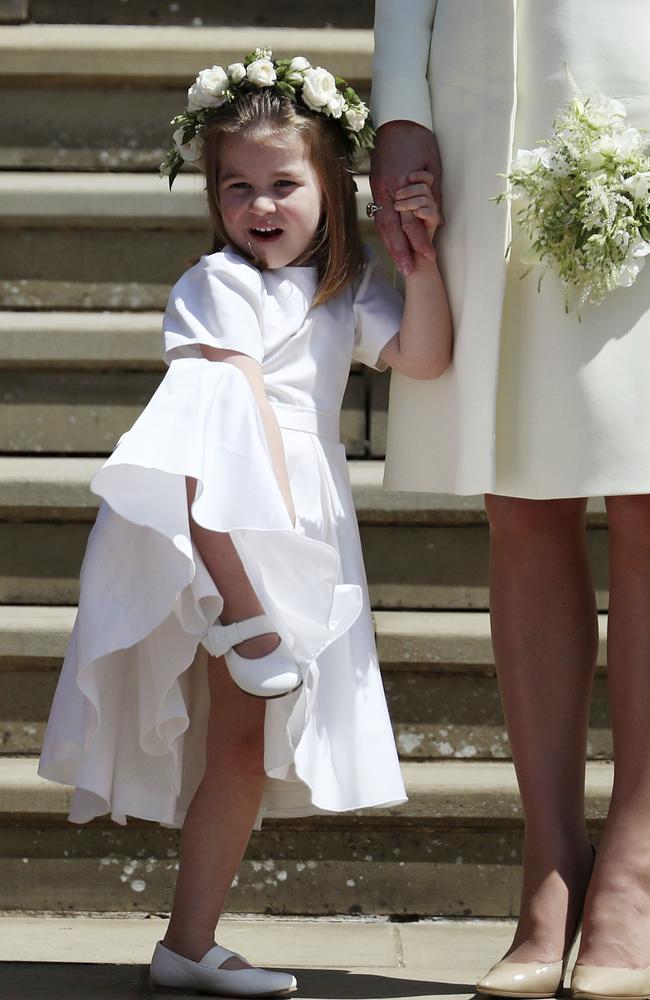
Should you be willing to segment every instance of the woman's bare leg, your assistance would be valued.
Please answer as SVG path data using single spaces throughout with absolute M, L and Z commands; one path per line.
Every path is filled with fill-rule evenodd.
M 179 873 L 175 891 L 171 918 L 164 942 L 171 950 L 193 961 L 199 961 L 213 945 L 215 930 L 233 879 L 239 868 L 258 810 L 265 780 L 263 762 L 265 701 L 247 696 L 230 679 L 223 658 L 208 660 L 211 704 L 208 728 L 206 770 L 188 811 L 182 830 Z M 243 963 L 231 958 L 223 967 L 230 968 L 242 967 Z
M 598 645 L 597 611 L 586 551 L 585 499 L 542 501 L 487 496 L 491 543 L 490 598 L 493 646 L 504 712 L 524 810 L 523 886 L 518 927 L 508 957 L 513 961 L 559 961 L 573 933 L 591 868 L 591 854 L 584 818 L 584 774 L 590 699 Z
M 612 800 L 589 889 L 580 955 L 581 964 L 619 967 L 644 968 L 650 965 L 650 851 L 648 847 L 650 832 L 650 496 L 607 497 L 610 531 L 610 596 L 608 626 L 608 677 L 615 763 L 615 778 Z

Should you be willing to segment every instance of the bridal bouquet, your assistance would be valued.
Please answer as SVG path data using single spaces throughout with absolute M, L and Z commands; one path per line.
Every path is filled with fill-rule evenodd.
M 549 268 L 558 273 L 564 287 L 566 311 L 577 302 L 578 316 L 584 303 L 600 303 L 611 290 L 633 285 L 650 251 L 650 152 L 647 141 L 639 131 L 628 124 L 624 105 L 600 94 L 584 98 L 576 89 L 571 103 L 555 120 L 552 138 L 533 150 L 519 150 L 508 175 L 509 189 L 495 199 L 524 202 L 515 215 L 533 245 L 524 258 L 530 265 L 526 274 L 537 264 L 542 266 L 540 280 Z

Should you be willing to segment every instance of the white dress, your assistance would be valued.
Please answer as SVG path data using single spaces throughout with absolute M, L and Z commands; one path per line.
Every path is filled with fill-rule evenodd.
M 260 272 L 228 249 L 202 258 L 174 285 L 164 320 L 165 358 L 170 367 L 153 399 L 93 480 L 91 489 L 103 499 L 82 566 L 79 612 L 47 726 L 39 770 L 42 777 L 75 786 L 69 819 L 81 823 L 108 812 L 120 824 L 130 815 L 179 827 L 205 768 L 205 736 L 209 703 L 205 651 L 198 641 L 219 615 L 223 602 L 190 537 L 184 477 L 199 480 L 192 514 L 205 528 L 229 532 L 266 613 L 303 667 L 304 685 L 294 694 L 266 703 L 265 766 L 268 778 L 258 819 L 335 812 L 404 801 L 405 795 L 378 666 L 359 537 L 343 446 L 339 440 L 339 413 L 352 358 L 375 366 L 381 349 L 400 327 L 402 302 L 370 259 L 360 283 L 311 311 L 317 277 L 315 267 L 290 267 Z M 280 423 L 298 524 L 293 528 L 277 485 L 259 412 L 246 377 L 234 366 L 202 359 L 199 344 L 238 350 L 261 363 L 266 389 Z
M 515 242 L 510 266 L 504 256 L 511 237 L 508 208 L 490 200 L 504 188 L 503 178 L 518 147 L 530 148 L 551 133 L 554 115 L 571 98 L 566 63 L 585 95 L 598 91 L 624 102 L 631 125 L 650 130 L 649 0 L 412 0 L 406 5 L 377 0 L 373 90 L 376 124 L 406 118 L 436 131 L 442 157 L 445 224 L 437 241 L 455 326 L 454 360 L 442 377 L 427 383 L 392 374 L 385 481 L 390 488 L 462 493 L 489 492 L 538 499 L 650 492 L 650 267 L 646 267 L 632 289 L 615 291 L 602 305 L 585 307 L 580 325 L 574 313 L 566 316 L 559 281 L 549 272 L 538 295 L 535 276 L 521 280 L 520 244 Z

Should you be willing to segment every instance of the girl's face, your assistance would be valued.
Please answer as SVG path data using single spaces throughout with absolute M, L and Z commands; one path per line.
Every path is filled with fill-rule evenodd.
M 310 161 L 304 140 L 299 136 L 288 136 L 279 141 L 261 141 L 253 136 L 226 136 L 220 145 L 218 191 L 224 227 L 230 242 L 236 247 L 261 259 L 267 267 L 273 269 L 292 264 L 312 245 L 322 215 L 322 193 L 316 173 Z

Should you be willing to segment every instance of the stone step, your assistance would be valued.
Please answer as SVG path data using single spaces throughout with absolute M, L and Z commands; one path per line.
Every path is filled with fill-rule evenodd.
M 262 36 L 258 27 L 184 27 L 29 24 L 4 27 L 0 39 L 0 84 L 5 114 L 0 147 L 0 168 L 51 170 L 155 170 L 169 144 L 169 120 L 185 108 L 187 88 L 202 67 L 235 62 L 260 44 L 270 45 L 277 56 L 303 54 L 315 65 L 322 65 L 348 80 L 364 98 L 368 98 L 372 52 L 372 31 L 368 28 L 264 27 Z M 294 14 L 305 6 L 291 4 L 293 24 Z M 357 5 L 336 3 L 352 12 Z M 44 87 L 51 99 L 43 101 Z
M 510 943 L 514 930 L 513 920 L 472 920 L 394 921 L 378 917 L 319 918 L 227 915 L 219 923 L 220 942 L 260 966 L 296 970 L 301 1000 L 349 997 L 371 998 L 416 996 L 421 1000 L 472 1000 L 475 982 Z M 156 942 L 164 936 L 167 921 L 165 914 L 136 914 L 44 916 L 3 914 L 0 947 L 4 987 L 10 1000 L 41 1000 L 54 997 L 76 1000 L 149 996 L 148 966 Z
M 89 481 L 103 462 L 104 458 L 70 457 L 0 456 L 0 521 L 62 521 L 94 521 L 99 500 L 89 489 Z M 362 524 L 392 524 L 461 526 L 466 525 L 485 525 L 487 521 L 482 497 L 394 491 L 382 488 L 384 462 L 376 460 L 350 460 L 348 466 L 357 515 Z M 589 529 L 603 529 L 607 527 L 605 504 L 601 497 L 589 500 L 586 523 Z
M 159 384 L 165 370 L 161 357 L 161 312 L 128 313 L 20 312 L 0 312 L 0 452 L 51 454 L 109 454 L 124 431 L 130 427 Z M 387 393 L 382 385 L 389 376 L 353 365 L 343 404 L 341 425 L 342 437 L 349 455 L 384 454 L 386 414 L 371 408 L 387 406 Z
M 0 171 L 0 254 L 3 258 L 3 270 L 0 282 L 0 307 L 7 309 L 85 310 L 96 309 L 149 311 L 164 309 L 171 286 L 189 265 L 211 249 L 212 241 L 201 177 L 195 173 L 178 177 L 170 194 L 166 183 L 154 174 L 43 173 Z M 385 258 L 364 209 L 371 195 L 367 176 L 358 176 L 357 210 L 363 238 Z
M 409 797 L 405 805 L 357 813 L 268 822 L 260 833 L 255 833 L 228 899 L 228 911 L 308 914 L 357 913 L 442 916 L 507 916 L 517 911 L 522 816 L 513 769 L 509 763 L 460 761 L 402 764 Z M 124 829 L 101 819 L 84 828 L 67 825 L 68 790 L 37 778 L 35 761 L 25 758 L 0 760 L 0 909 L 7 910 L 65 911 L 70 910 L 167 912 L 177 864 L 178 833 L 134 820 Z M 611 791 L 612 765 L 594 761 L 587 766 L 587 812 L 590 831 L 598 832 L 606 815 Z
M 59 24 L 169 25 L 176 26 L 248 26 L 258 28 L 287 25 L 294 27 L 335 28 L 368 28 L 372 26 L 374 5 L 372 0 L 355 0 L 354 5 L 347 0 L 328 0 L 327 5 L 303 0 L 299 5 L 293 0 L 275 0 L 272 5 L 255 0 L 244 0 L 232 5 L 222 4 L 215 5 L 214 0 L 177 0 L 171 3 L 153 3 L 149 0 L 103 0 L 102 5 L 76 0 L 30 0 L 29 9 L 22 20 L 36 23 Z
M 390 493 L 381 489 L 382 463 L 358 461 L 350 465 L 373 608 L 380 609 L 483 610 L 487 608 L 488 561 L 488 532 L 481 500 L 425 494 Z M 78 599 L 78 575 L 95 508 L 85 484 L 100 460 L 81 459 L 9 458 L 0 459 L 0 497 L 6 498 L 0 506 L 0 603 L 74 605 Z M 607 601 L 607 538 L 601 505 L 593 503 L 588 542 L 600 608 L 605 609 Z
M 0 371 L 12 371 L 16 385 L 17 373 L 25 370 L 102 371 L 163 371 L 165 366 L 161 356 L 161 333 L 162 315 L 161 311 L 143 312 L 28 312 L 0 311 Z
M 403 760 L 451 759 L 507 759 L 510 755 L 495 676 L 487 612 L 380 612 L 375 612 L 375 629 L 385 688 L 399 752 Z M 38 754 L 60 668 L 77 609 L 65 607 L 0 606 L 0 754 Z M 605 672 L 606 652 L 606 617 L 600 616 L 601 635 L 598 674 L 595 684 L 588 752 L 590 759 L 611 759 Z

